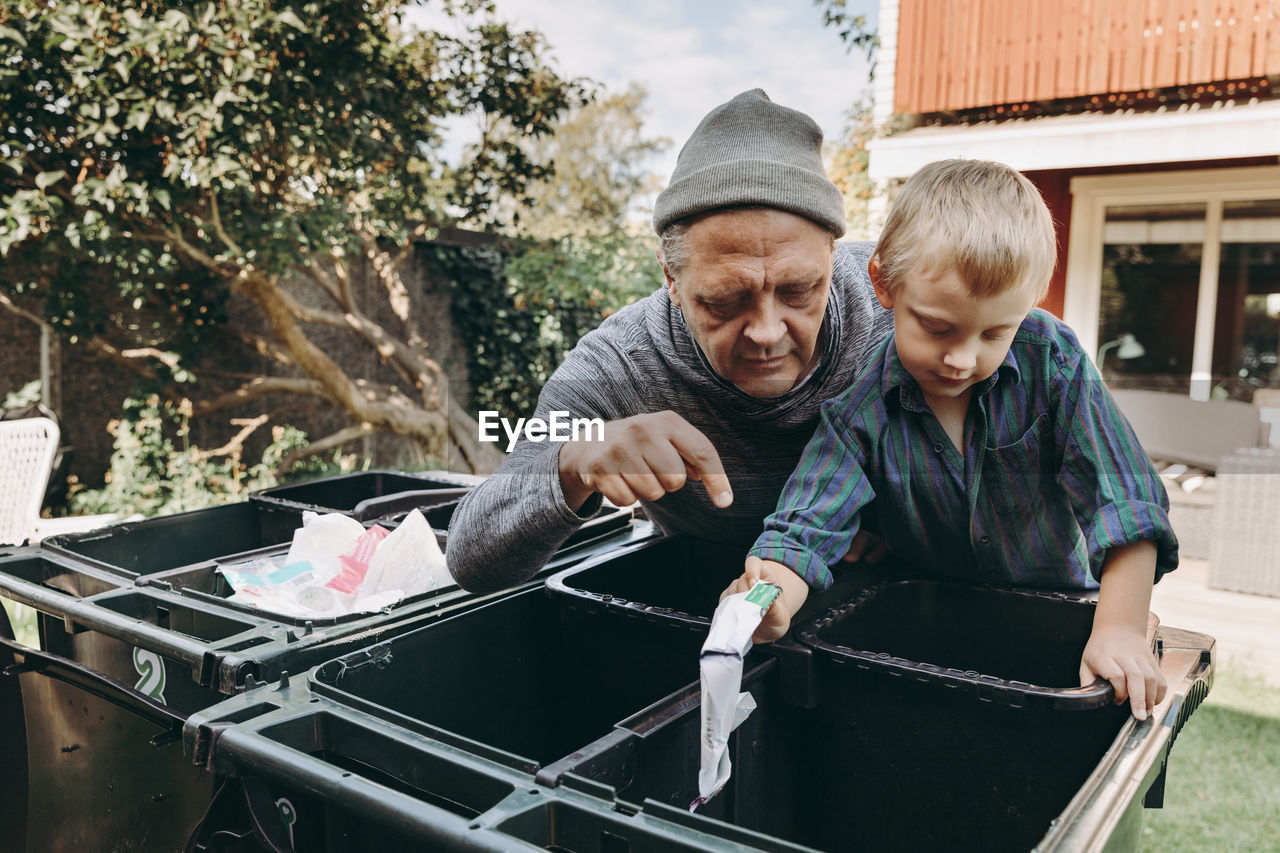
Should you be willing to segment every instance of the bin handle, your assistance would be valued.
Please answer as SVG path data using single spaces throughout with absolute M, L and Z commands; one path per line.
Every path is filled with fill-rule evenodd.
M 103 608 L 94 601 L 99 597 L 134 593 L 130 588 L 124 587 L 86 599 L 82 599 L 41 585 L 28 582 L 0 571 L 0 595 L 88 629 L 98 631 L 128 643 L 160 654 L 190 666 L 204 678 L 208 644 L 169 630 Z M 104 612 L 111 614 L 111 618 L 104 616 Z
M 4 675 L 12 676 L 27 672 L 37 672 L 79 688 L 136 715 L 161 728 L 167 729 L 170 735 L 180 738 L 185 718 L 162 703 L 122 682 L 66 657 L 49 652 L 32 649 L 16 641 L 0 636 L 0 646 L 21 657 L 21 661 L 3 669 Z
M 404 491 L 366 499 L 356 504 L 353 510 L 353 517 L 360 522 L 375 519 L 400 512 L 406 512 L 415 508 L 425 509 L 459 499 L 468 493 L 470 488 L 458 488 Z
M 422 800 L 369 781 L 357 773 L 339 770 L 307 753 L 282 744 L 241 726 L 230 726 L 222 730 L 218 740 L 218 751 L 223 758 L 233 758 L 237 775 L 267 777 L 323 797 L 332 802 L 342 802 L 344 808 L 357 813 L 377 814 L 386 817 L 395 830 L 454 849 L 509 853 L 510 841 L 473 828 L 474 821 Z

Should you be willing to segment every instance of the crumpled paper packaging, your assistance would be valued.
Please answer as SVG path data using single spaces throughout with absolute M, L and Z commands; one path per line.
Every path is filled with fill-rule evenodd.
M 376 527 L 367 530 L 361 523 L 341 514 L 304 512 L 302 527 L 296 530 L 289 550 L 282 563 L 265 558 L 243 563 L 218 566 L 235 592 L 233 599 L 279 614 L 299 618 L 333 618 L 356 613 L 385 611 L 401 600 L 453 583 L 434 532 L 416 508 L 392 532 Z
M 756 707 L 755 699 L 748 692 L 739 692 L 744 658 L 752 646 L 752 636 L 768 608 L 780 593 L 782 588 L 772 583 L 757 582 L 748 592 L 728 596 L 720 602 L 714 614 L 708 637 L 700 651 L 700 668 L 702 724 L 701 729 L 701 761 L 698 779 L 699 795 L 690 805 L 690 812 L 714 797 L 727 782 L 731 774 L 731 763 L 728 752 L 728 737 Z

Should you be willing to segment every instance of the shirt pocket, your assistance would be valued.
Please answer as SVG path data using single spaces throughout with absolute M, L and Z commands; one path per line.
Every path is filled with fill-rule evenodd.
M 1051 488 L 1054 477 L 1050 469 L 1050 460 L 1044 450 L 1051 424 L 1047 415 L 1041 414 L 1016 442 L 1005 446 L 985 448 L 982 470 L 982 495 L 991 502 L 996 511 L 1003 514 L 1036 512 L 1044 505 L 1046 488 Z

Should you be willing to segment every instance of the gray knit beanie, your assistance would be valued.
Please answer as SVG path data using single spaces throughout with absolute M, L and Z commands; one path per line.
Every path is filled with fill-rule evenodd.
M 773 103 L 762 89 L 746 91 L 706 115 L 682 149 L 668 187 L 656 199 L 653 224 L 658 235 L 675 220 L 723 208 L 746 205 L 773 207 L 809 218 L 840 236 L 846 233 L 842 193 L 827 177 L 821 157 L 822 131 L 807 114 Z

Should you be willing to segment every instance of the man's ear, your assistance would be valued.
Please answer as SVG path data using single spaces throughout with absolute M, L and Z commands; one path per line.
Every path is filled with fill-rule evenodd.
M 885 285 L 878 256 L 873 254 L 868 263 L 868 274 L 873 286 L 878 300 L 882 307 L 888 310 L 892 310 L 893 306 L 892 294 Z
M 676 281 L 670 273 L 665 262 L 661 247 L 656 250 L 656 256 L 663 272 L 665 285 L 668 291 L 672 303 L 679 307 L 680 303 Z

